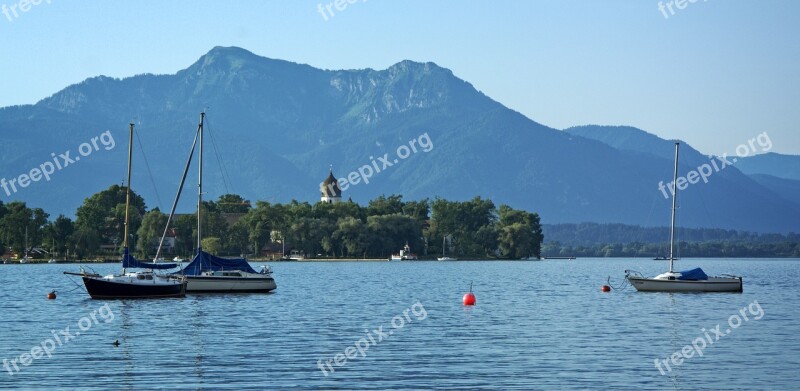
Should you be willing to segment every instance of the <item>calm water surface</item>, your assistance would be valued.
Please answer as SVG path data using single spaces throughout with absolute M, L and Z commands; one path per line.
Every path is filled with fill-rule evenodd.
M 82 333 L 38 359 L 11 375 L 3 368 L 0 374 L 0 388 L 51 389 L 142 389 L 165 388 L 198 389 L 425 389 L 800 389 L 800 262 L 793 260 L 681 260 L 677 267 L 702 266 L 709 274 L 732 273 L 746 276 L 743 294 L 686 294 L 638 293 L 631 288 L 604 294 L 599 289 L 610 274 L 615 285 L 621 282 L 624 269 L 634 269 L 651 276 L 663 271 L 667 263 L 640 259 L 581 259 L 573 261 L 514 262 L 272 263 L 279 289 L 274 294 L 192 295 L 184 299 L 95 301 L 73 284 L 61 271 L 77 269 L 77 265 L 0 265 L 0 359 L 12 360 L 69 327 L 69 334 Z M 668 357 L 718 325 L 729 330 L 728 319 L 756 300 L 764 315 L 759 321 L 746 311 L 750 319 L 693 357 L 661 375 L 653 360 Z M 369 334 L 376 343 L 326 377 L 318 367 Z M 473 280 L 477 306 L 462 307 L 461 298 Z M 117 272 L 119 265 L 92 266 L 99 272 Z M 54 288 L 61 292 L 56 300 L 45 300 L 45 294 Z M 379 342 L 374 328 L 393 333 Z M 393 317 L 404 318 L 402 328 L 392 328 Z M 90 315 L 107 303 L 111 312 L 95 312 L 96 323 Z

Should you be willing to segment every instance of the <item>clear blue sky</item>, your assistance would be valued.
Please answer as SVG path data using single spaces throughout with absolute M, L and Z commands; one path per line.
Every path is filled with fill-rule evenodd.
M 659 11 L 657 0 L 597 1 L 503 1 L 359 0 L 324 20 L 317 8 L 333 1 L 286 0 L 282 1 L 90 1 L 45 0 L 25 11 L 0 16 L 0 106 L 33 103 L 67 86 L 97 75 L 123 77 L 143 73 L 173 73 L 188 66 L 214 46 L 240 46 L 262 56 L 284 59 L 326 69 L 385 68 L 401 60 L 432 61 L 451 70 L 494 99 L 540 123 L 560 129 L 581 124 L 633 125 L 665 138 L 682 138 L 705 153 L 733 152 L 736 146 L 765 131 L 771 136 L 774 152 L 800 154 L 800 108 L 800 1 L 699 0 L 680 9 L 673 5 L 674 14 Z M 22 0 L 0 0 L 8 10 Z

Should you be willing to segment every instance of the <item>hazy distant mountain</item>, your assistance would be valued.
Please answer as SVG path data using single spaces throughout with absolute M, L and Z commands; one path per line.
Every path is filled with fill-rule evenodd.
M 771 175 L 761 174 L 751 174 L 750 177 L 763 186 L 771 190 L 783 198 L 789 201 L 796 202 L 800 202 L 800 181 L 776 177 Z
M 744 158 L 737 162 L 736 166 L 739 170 L 748 175 L 757 174 L 765 174 L 780 178 L 796 180 L 800 180 L 800 156 L 790 155 L 786 155 L 775 153 L 767 153 Z
M 72 214 L 84 198 L 124 178 L 128 122 L 135 121 L 147 158 L 146 162 L 138 148 L 135 153 L 133 187 L 153 206 L 169 207 L 202 109 L 208 113 L 206 145 L 206 200 L 227 192 L 236 192 L 249 199 L 286 202 L 293 198 L 311 201 L 319 200 L 319 183 L 327 176 L 330 164 L 338 178 L 365 167 L 384 167 L 383 159 L 392 166 L 343 192 L 345 197 L 362 203 L 380 194 L 401 194 L 409 200 L 437 196 L 461 201 L 479 195 L 502 203 L 539 212 L 544 223 L 609 222 L 657 226 L 668 224 L 670 202 L 658 189 L 658 182 L 671 180 L 673 143 L 624 128 L 573 128 L 566 132 L 543 126 L 499 104 L 437 64 L 402 61 L 384 70 L 320 70 L 309 66 L 260 57 L 242 49 L 216 47 L 186 69 L 171 75 L 140 75 L 120 80 L 99 76 L 69 87 L 36 104 L 0 109 L 0 134 L 6 142 L 0 145 L 1 176 L 9 179 L 28 171 L 64 151 L 73 149 L 110 128 L 117 146 L 109 151 L 101 149 L 53 175 L 51 180 L 37 182 L 9 197 L 0 189 L 0 200 L 23 199 L 52 213 Z M 681 193 L 680 224 L 689 227 L 714 227 L 763 232 L 800 231 L 800 208 L 731 167 L 715 174 L 708 184 L 693 185 Z M 709 159 L 686 146 L 682 151 L 682 174 Z M 193 194 L 190 186 L 181 210 L 191 211 Z M 410 156 L 400 160 L 396 151 L 405 145 Z M 430 141 L 428 153 L 420 146 L 426 135 Z M 159 197 L 150 182 L 149 166 Z

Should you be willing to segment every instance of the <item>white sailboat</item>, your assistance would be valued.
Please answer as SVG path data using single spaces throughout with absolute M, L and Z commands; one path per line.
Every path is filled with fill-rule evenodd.
M 679 143 L 675 142 L 675 162 L 672 189 L 673 193 L 670 238 L 669 271 L 652 278 L 647 278 L 636 272 L 625 270 L 625 277 L 637 291 L 656 292 L 743 292 L 743 282 L 742 277 L 738 276 L 725 275 L 720 277 L 709 277 L 699 268 L 683 271 L 673 271 L 674 253 L 675 220 L 677 192 L 676 185 L 677 180 Z
M 437 258 L 438 261 L 453 261 L 458 259 L 456 258 L 447 257 L 445 252 L 446 248 L 446 240 L 447 236 L 444 236 L 443 238 L 442 253 L 442 257 Z
M 29 254 L 28 243 L 28 229 L 26 226 L 25 235 L 25 244 L 24 255 L 22 259 L 20 259 L 20 264 L 25 264 L 29 263 L 28 252 Z
M 202 208 L 203 150 L 203 129 L 205 113 L 201 113 L 200 120 L 196 135 L 177 195 L 156 255 L 158 259 L 168 229 L 180 196 L 198 139 L 199 141 L 198 165 L 199 169 L 197 213 L 197 254 L 187 266 L 173 275 L 177 277 L 184 278 L 189 282 L 186 289 L 187 293 L 199 293 L 250 292 L 255 293 L 272 291 L 277 287 L 270 268 L 266 265 L 259 273 L 243 258 L 220 258 L 203 251 L 201 243 L 202 239 L 201 213 Z
M 57 259 L 54 257 L 53 256 L 54 251 L 55 253 L 55 248 L 54 239 L 51 243 L 51 249 L 50 251 L 51 255 L 51 259 L 47 262 L 51 264 L 58 263 Z

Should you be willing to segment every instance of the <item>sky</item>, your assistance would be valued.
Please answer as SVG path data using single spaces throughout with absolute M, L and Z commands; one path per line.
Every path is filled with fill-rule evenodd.
M 667 139 L 682 139 L 705 154 L 733 154 L 736 147 L 766 131 L 774 144 L 770 152 L 800 155 L 800 109 L 800 1 L 708 0 L 587 0 L 447 1 L 425 0 L 338 0 L 315 1 L 105 0 L 0 0 L 0 107 L 33 103 L 92 76 L 126 77 L 144 73 L 172 74 L 187 67 L 215 46 L 237 46 L 266 57 L 308 64 L 321 69 L 384 69 L 404 59 L 435 62 L 495 100 L 540 123 L 558 129 L 587 124 L 635 126 Z

